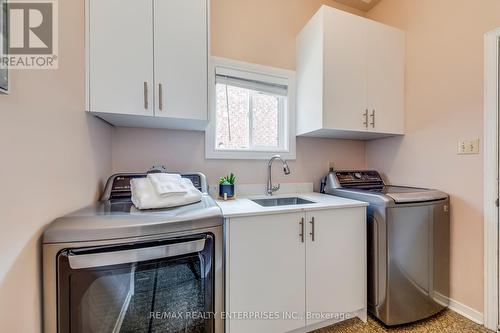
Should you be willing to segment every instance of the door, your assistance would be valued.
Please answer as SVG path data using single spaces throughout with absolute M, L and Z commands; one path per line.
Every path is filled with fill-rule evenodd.
M 305 302 L 305 283 L 304 279 L 305 259 L 305 245 L 302 241 L 302 233 L 303 213 L 237 218 L 231 219 L 229 223 L 229 273 L 227 277 L 229 291 L 227 309 L 231 313 L 253 313 L 263 315 L 273 315 L 271 318 L 233 318 L 229 319 L 229 332 L 246 333 L 269 333 L 286 332 L 304 327 L 305 322 L 303 318 Z
M 368 88 L 367 105 L 369 112 L 369 130 L 374 132 L 396 134 L 404 134 L 404 90 L 405 84 L 405 36 L 403 32 L 397 29 L 372 21 L 367 21 L 367 82 Z
M 344 209 L 313 211 L 306 212 L 307 232 L 306 259 L 306 297 L 307 325 L 315 324 L 326 320 L 335 319 L 340 316 L 366 307 L 366 229 L 365 210 L 357 207 L 352 209 Z
M 201 332 L 214 333 L 215 318 L 195 314 L 214 312 L 214 270 L 214 237 L 211 233 L 161 241 L 65 250 L 58 255 L 57 261 L 58 283 L 58 304 L 59 332 L 84 333 L 89 332 L 100 333 L 115 332 Z
M 147 0 L 89 0 L 88 35 L 88 49 L 89 111 L 111 113 L 146 115 L 153 115 L 153 61 L 152 52 L 153 48 L 152 11 L 152 3 Z
M 331 129 L 354 130 L 366 130 L 365 119 L 365 114 L 367 106 L 367 65 L 366 54 L 367 50 L 366 41 L 366 21 L 351 14 L 325 7 L 324 70 L 324 127 Z
M 206 120 L 208 112 L 208 78 L 207 7 L 207 0 L 154 0 L 154 36 L 155 43 L 154 54 L 156 101 L 155 115 L 162 117 L 202 120 Z

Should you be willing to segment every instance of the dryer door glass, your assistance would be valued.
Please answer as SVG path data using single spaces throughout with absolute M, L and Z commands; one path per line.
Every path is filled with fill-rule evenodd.
M 213 310 L 214 306 L 213 287 L 214 278 L 213 255 L 213 236 L 204 234 L 199 236 L 148 243 L 66 250 L 58 255 L 58 298 L 59 332 L 95 332 L 213 332 L 214 328 Z

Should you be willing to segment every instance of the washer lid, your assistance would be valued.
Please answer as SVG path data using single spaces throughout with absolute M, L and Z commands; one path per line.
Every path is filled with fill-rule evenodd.
M 220 209 L 212 198 L 205 194 L 200 202 L 180 207 L 165 209 L 141 211 L 135 208 L 130 201 L 120 202 L 102 201 L 83 209 L 57 219 L 45 230 L 43 237 L 43 243 L 64 243 L 93 241 L 140 237 L 168 233 L 193 230 L 223 225 L 222 214 Z
M 448 198 L 448 195 L 445 193 L 437 190 L 418 188 L 409 187 L 393 186 L 385 186 L 381 192 L 391 198 L 397 203 L 423 202 L 430 201 L 443 200 Z

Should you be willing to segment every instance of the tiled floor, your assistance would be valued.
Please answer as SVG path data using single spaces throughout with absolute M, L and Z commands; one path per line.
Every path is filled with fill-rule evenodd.
M 383 333 L 387 332 L 392 333 L 404 332 L 427 333 L 471 333 L 476 332 L 491 333 L 493 332 L 465 318 L 450 310 L 446 310 L 430 319 L 410 325 L 401 326 L 393 328 L 386 328 L 381 323 L 370 317 L 366 324 L 357 319 L 352 319 L 348 321 L 313 332 L 314 333 Z

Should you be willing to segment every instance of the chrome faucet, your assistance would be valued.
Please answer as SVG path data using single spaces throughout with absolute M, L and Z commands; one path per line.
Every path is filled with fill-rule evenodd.
M 276 155 L 271 158 L 268 163 L 268 180 L 267 189 L 266 191 L 267 195 L 272 196 L 274 192 L 278 191 L 280 188 L 280 183 L 275 186 L 273 186 L 272 181 L 272 165 L 274 161 L 275 160 L 279 160 L 282 162 L 284 174 L 286 175 L 290 175 L 290 170 L 288 165 L 286 161 L 282 159 L 280 155 Z

